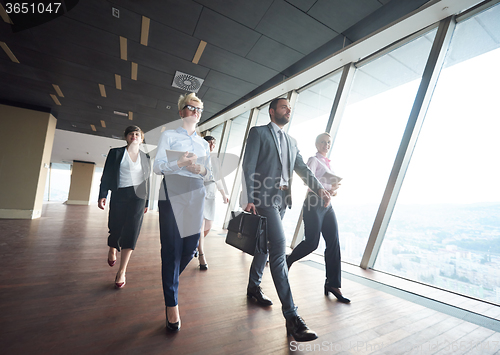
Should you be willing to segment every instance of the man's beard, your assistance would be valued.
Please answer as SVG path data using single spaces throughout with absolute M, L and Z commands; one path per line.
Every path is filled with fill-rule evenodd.
M 289 123 L 289 118 L 286 117 L 286 115 L 281 115 L 283 116 L 275 116 L 275 122 L 279 125 L 283 125 L 283 126 Z

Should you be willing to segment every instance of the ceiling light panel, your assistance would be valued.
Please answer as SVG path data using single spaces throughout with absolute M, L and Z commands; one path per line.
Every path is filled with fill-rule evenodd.
M 122 90 L 121 77 L 120 75 L 116 74 L 115 75 L 115 81 L 116 89 L 121 90 Z
M 95 131 L 93 132 L 97 131 L 95 125 L 91 124 L 90 126 L 91 126 L 92 131 Z
M 141 38 L 140 43 L 145 46 L 149 45 L 148 44 L 148 40 L 150 24 L 150 19 L 147 17 L 143 16 L 142 19 L 141 34 Z
M 101 126 L 104 128 L 106 128 L 106 125 L 104 120 L 99 121 L 101 122 Z
M 16 63 L 20 63 L 16 57 L 5 42 L 0 41 L 0 46 L 11 60 L 11 61 Z
M 0 4 L 0 16 L 4 21 L 5 22 L 9 24 L 13 24 L 12 20 L 11 20 L 1 3 Z
M 198 64 L 199 61 L 201 57 L 206 46 L 207 42 L 201 40 L 199 44 L 198 48 L 192 61 L 194 64 Z
M 131 111 L 129 111 L 128 116 L 129 120 L 133 120 L 133 112 Z
M 55 88 L 54 89 L 58 95 L 60 97 L 64 97 L 64 96 L 59 86 L 55 84 L 53 84 L 51 85 Z
M 106 93 L 105 86 L 103 84 L 99 84 L 99 87 L 100 93 L 102 97 L 106 97 Z
M 61 104 L 56 95 L 52 94 L 50 94 L 51 98 L 52 98 L 56 105 L 61 106 Z
M 127 38 L 120 36 L 120 58 L 123 60 L 127 60 Z
M 131 65 L 131 79 L 133 80 L 137 80 L 138 68 L 138 64 L 134 62 L 132 62 Z

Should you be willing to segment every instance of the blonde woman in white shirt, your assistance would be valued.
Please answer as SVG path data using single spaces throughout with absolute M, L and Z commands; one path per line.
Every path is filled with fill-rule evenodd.
M 107 156 L 101 180 L 98 203 L 99 208 L 104 209 L 107 201 L 108 190 L 112 190 L 109 208 L 108 226 L 109 230 L 108 244 L 109 248 L 108 255 L 108 263 L 111 267 L 115 265 L 117 258 L 117 253 L 121 251 L 120 266 L 115 279 L 115 287 L 119 289 L 125 286 L 126 280 L 126 270 L 132 253 L 135 248 L 142 224 L 144 214 L 147 212 L 148 206 L 150 166 L 149 155 L 143 152 L 139 148 L 144 139 L 144 132 L 138 126 L 130 126 L 125 129 L 124 136 L 127 143 L 125 147 L 111 149 Z
M 160 137 L 153 169 L 156 174 L 164 176 L 161 186 L 158 204 L 159 212 L 163 288 L 166 310 L 166 326 L 168 331 L 175 332 L 180 331 L 181 323 L 178 302 L 179 276 L 193 257 L 200 237 L 200 232 L 203 220 L 203 213 L 206 191 L 204 185 L 204 179 L 207 174 L 211 174 L 210 152 L 208 143 L 196 133 L 196 127 L 203 111 L 203 102 L 193 93 L 181 95 L 178 102 L 179 113 L 182 123 L 177 129 L 164 131 Z
M 344 297 L 340 289 L 341 285 L 341 260 L 339 240 L 337 220 L 331 204 L 325 207 L 320 198 L 315 194 L 310 189 L 303 205 L 303 215 L 305 235 L 305 239 L 298 245 L 294 248 L 292 253 L 286 257 L 288 269 L 296 261 L 301 259 L 317 249 L 319 244 L 320 236 L 322 234 L 326 244 L 325 254 L 326 278 L 324 287 L 324 291 L 326 296 L 331 292 L 341 303 L 348 303 L 351 301 Z M 331 136 L 327 133 L 323 133 L 316 137 L 316 147 L 318 151 L 315 156 L 309 158 L 307 165 L 331 196 L 336 196 L 340 183 L 335 181 L 334 174 L 330 166 L 330 161 L 327 157 L 329 151 L 331 147 Z

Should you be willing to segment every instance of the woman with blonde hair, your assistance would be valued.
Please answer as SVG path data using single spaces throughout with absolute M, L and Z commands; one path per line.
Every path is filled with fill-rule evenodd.
M 203 102 L 193 93 L 180 96 L 178 103 L 179 114 L 182 121 L 181 126 L 174 130 L 168 130 L 162 133 L 158 144 L 157 153 L 154 164 L 154 172 L 163 177 L 158 205 L 159 210 L 162 269 L 162 279 L 166 310 L 166 326 L 169 331 L 179 331 L 181 324 L 178 303 L 179 276 L 193 257 L 200 237 L 200 232 L 202 224 L 205 194 L 204 177 L 211 172 L 209 144 L 195 132 L 203 110 Z
M 337 220 L 331 204 L 325 207 L 319 197 L 310 190 L 303 204 L 303 216 L 305 235 L 305 239 L 294 248 L 292 253 L 286 257 L 288 269 L 296 261 L 306 256 L 318 248 L 321 233 L 326 243 L 325 255 L 326 277 L 324 288 L 325 296 L 331 293 L 342 303 L 350 303 L 349 299 L 345 298 L 340 290 L 341 284 L 341 259 L 338 230 Z M 333 172 L 330 166 L 330 161 L 327 157 L 329 151 L 331 147 L 331 137 L 329 133 L 322 133 L 316 137 L 316 144 L 317 152 L 315 156 L 309 158 L 307 165 L 331 196 L 335 196 L 340 185 L 339 179 Z

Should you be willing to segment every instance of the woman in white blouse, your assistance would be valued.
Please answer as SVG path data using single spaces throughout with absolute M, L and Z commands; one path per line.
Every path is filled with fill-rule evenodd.
M 210 157 L 210 152 L 208 143 L 196 133 L 196 126 L 200 120 L 203 109 L 203 102 L 193 93 L 180 96 L 178 103 L 179 114 L 182 120 L 181 126 L 174 130 L 168 130 L 162 133 L 158 144 L 157 153 L 154 164 L 154 173 L 164 176 L 160 190 L 160 195 L 158 204 L 159 210 L 162 268 L 162 280 L 166 311 L 166 326 L 169 331 L 178 331 L 181 325 L 178 304 L 178 298 L 179 276 L 193 257 L 200 237 L 200 232 L 202 224 L 205 194 L 204 178 L 207 174 L 211 174 Z
M 331 204 L 325 208 L 321 199 L 313 192 L 310 189 L 303 205 L 303 217 L 305 233 L 305 239 L 298 245 L 294 248 L 292 253 L 286 257 L 287 265 L 289 269 L 294 262 L 301 259 L 318 248 L 321 233 L 326 243 L 325 255 L 326 277 L 324 288 L 325 296 L 331 293 L 341 302 L 349 304 L 350 300 L 344 297 L 340 289 L 341 285 L 341 260 L 337 220 Z M 327 133 L 322 133 L 316 139 L 316 147 L 318 151 L 315 156 L 309 158 L 307 165 L 331 196 L 335 196 L 340 184 L 340 180 L 333 172 L 330 166 L 330 161 L 327 156 L 331 146 L 331 136 Z
M 125 129 L 124 136 L 127 143 L 125 147 L 111 149 L 107 156 L 101 180 L 98 203 L 99 208 L 104 209 L 106 204 L 108 191 L 112 191 L 109 209 L 108 225 L 109 231 L 108 244 L 109 248 L 108 255 L 108 263 L 111 267 L 115 265 L 117 258 L 117 252 L 121 252 L 120 266 L 115 279 L 115 288 L 124 288 L 126 281 L 126 271 L 132 253 L 135 248 L 142 224 L 144 214 L 147 212 L 148 206 L 150 168 L 149 156 L 138 148 L 144 139 L 144 132 L 137 126 L 130 126 Z

